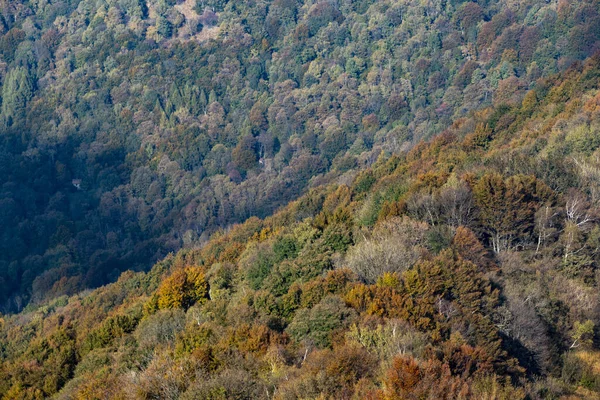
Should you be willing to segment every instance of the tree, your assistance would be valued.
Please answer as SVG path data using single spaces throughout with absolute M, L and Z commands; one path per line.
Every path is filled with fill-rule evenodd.
M 346 306 L 339 296 L 331 295 L 324 299 L 312 309 L 302 309 L 297 312 L 294 318 L 286 330 L 297 342 L 306 341 L 320 347 L 327 347 L 332 345 L 332 333 L 336 330 L 349 325 L 355 317 L 355 312 Z
M 406 217 L 404 218 L 392 218 L 380 224 L 375 230 L 373 236 L 360 242 L 348 251 L 347 260 L 348 266 L 359 278 L 368 283 L 373 283 L 384 273 L 396 272 L 400 273 L 410 268 L 424 251 L 425 234 L 428 228 L 425 223 L 417 222 Z
M 171 22 L 165 17 L 164 16 L 160 16 L 157 20 L 157 33 L 163 37 L 164 38 L 169 38 L 172 36 L 173 32 L 173 26 Z
M 505 179 L 497 173 L 486 173 L 478 181 L 473 188 L 476 203 L 479 209 L 479 219 L 486 233 L 490 239 L 494 252 L 499 253 L 527 240 L 534 227 L 534 216 L 541 203 L 553 199 L 552 191 L 542 182 L 531 176 L 517 175 Z
M 237 145 L 233 150 L 231 154 L 233 162 L 240 170 L 244 172 L 256 167 L 258 158 L 257 157 L 257 145 L 256 140 L 251 136 L 249 135 L 242 138 Z
M 460 226 L 469 226 L 475 217 L 473 199 L 471 191 L 467 184 L 463 181 L 458 180 L 453 174 L 442 189 L 439 196 L 439 200 L 444 221 L 442 221 L 454 229 L 456 229 Z
M 594 219 L 589 211 L 589 205 L 585 196 L 572 189 L 567 196 L 564 212 L 565 216 L 565 225 L 561 237 L 564 247 L 564 252 L 563 259 L 566 264 L 572 256 L 584 250 L 585 246 L 585 240 L 584 233 L 590 226 Z
M 475 234 L 468 228 L 461 226 L 459 226 L 456 230 L 452 243 L 453 246 L 463 258 L 474 263 L 481 268 L 485 269 L 490 263 L 489 256 L 489 252 L 477 238 Z
M 407 205 L 410 215 L 420 220 L 424 220 L 433 226 L 440 224 L 444 224 L 450 226 L 453 230 L 460 226 L 467 226 L 471 224 L 475 217 L 475 208 L 472 194 L 470 189 L 466 183 L 458 179 L 455 175 L 451 176 L 441 189 L 436 189 L 427 188 L 412 196 L 407 201 Z
M 418 398 L 434 398 L 447 400 L 461 398 L 468 398 L 471 394 L 470 388 L 467 381 L 462 380 L 456 376 L 452 376 L 449 366 L 436 360 L 429 360 L 421 364 L 416 361 L 413 357 L 407 357 L 399 356 L 394 359 L 392 366 L 388 369 L 385 380 L 384 398 L 389 399 Z
M 208 298 L 208 286 L 202 269 L 195 267 L 187 267 L 176 271 L 162 283 L 157 292 L 158 296 L 158 305 L 159 309 L 178 308 L 187 309 L 197 302 L 205 302 Z
M 546 204 L 539 208 L 535 215 L 535 231 L 538 237 L 536 248 L 536 253 L 543 249 L 549 239 L 556 234 L 558 230 L 556 224 L 555 219 L 559 214 L 551 205 Z
M 28 69 L 22 65 L 9 71 L 6 77 L 2 90 L 2 114 L 5 124 L 9 126 L 23 118 L 25 115 L 27 104 L 33 95 L 34 89 L 34 85 Z
M 595 324 L 590 320 L 586 320 L 585 322 L 575 321 L 571 337 L 573 340 L 572 344 L 570 345 L 570 349 L 577 348 L 581 346 L 587 347 L 591 346 L 593 341 L 594 335 L 594 330 Z
M 478 22 L 482 20 L 484 16 L 483 10 L 480 5 L 474 2 L 465 2 L 464 4 L 456 14 L 456 17 L 461 26 L 462 27 L 467 30 L 475 26 Z

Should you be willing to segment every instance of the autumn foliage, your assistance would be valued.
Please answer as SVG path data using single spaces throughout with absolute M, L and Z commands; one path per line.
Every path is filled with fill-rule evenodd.
M 40 267 L 45 259 L 72 273 L 59 279 L 54 266 L 31 284 L 56 294 L 69 287 L 69 295 L 38 298 L 18 314 L 5 314 L 0 320 L 0 397 L 10 399 L 72 398 L 157 399 L 272 399 L 526 399 L 597 398 L 600 392 L 598 334 L 600 242 L 600 159 L 599 122 L 600 57 L 593 57 L 549 78 L 524 59 L 565 61 L 575 53 L 553 55 L 552 29 L 543 23 L 549 14 L 562 21 L 580 52 L 593 31 L 587 28 L 597 13 L 592 2 L 560 2 L 554 14 L 546 3 L 529 7 L 525 17 L 508 9 L 491 12 L 484 2 L 448 2 L 447 8 L 460 10 L 447 22 L 434 3 L 418 5 L 381 2 L 319 3 L 300 9 L 293 1 L 277 0 L 258 17 L 271 34 L 252 49 L 250 42 L 256 31 L 240 29 L 237 24 L 223 25 L 223 38 L 234 48 L 246 42 L 256 58 L 245 69 L 255 77 L 247 82 L 236 78 L 238 57 L 212 58 L 197 74 L 224 86 L 197 104 L 203 131 L 229 144 L 193 142 L 203 161 L 175 146 L 185 163 L 200 163 L 210 182 L 202 190 L 230 190 L 230 196 L 186 195 L 197 188 L 165 155 L 174 136 L 158 134 L 138 157 L 152 157 L 152 169 L 136 169 L 132 192 L 123 188 L 102 196 L 103 218 L 120 220 L 121 203 L 128 203 L 137 228 L 162 232 L 148 207 L 164 207 L 160 194 L 167 190 L 183 204 L 181 221 L 168 212 L 161 215 L 189 225 L 182 234 L 183 249 L 163 257 L 145 272 L 121 259 L 126 271 L 113 283 L 78 292 L 77 263 L 67 245 L 94 236 L 66 223 L 52 234 L 53 250 L 43 257 L 26 257 L 26 268 L 4 263 L 8 275 Z M 325 63 L 326 50 L 310 45 L 295 53 L 302 68 L 286 68 L 289 48 L 313 40 L 347 43 L 344 34 L 366 39 L 390 34 L 384 29 L 363 30 L 358 23 L 338 31 L 348 20 L 363 15 L 393 31 L 395 26 L 420 31 L 420 17 L 458 29 L 453 35 L 427 37 L 427 43 L 455 60 L 456 43 L 467 40 L 470 63 L 446 62 L 421 54 L 410 77 L 421 84 L 387 85 L 413 63 L 399 64 L 387 71 L 387 43 L 382 38 L 372 59 L 356 47 L 342 65 Z M 257 170 L 269 159 L 284 185 L 265 178 L 264 200 L 300 196 L 268 217 L 256 218 L 235 190 L 254 195 L 244 181 L 264 179 Z M 425 86 L 451 85 L 437 94 L 457 108 L 438 107 L 440 119 L 452 119 L 444 133 L 410 147 L 411 132 L 429 132 L 428 99 L 418 93 Z M 173 89 L 170 94 L 180 105 L 151 101 L 158 123 L 178 132 L 177 118 L 193 118 L 180 109 L 193 89 Z M 288 29 L 292 30 L 268 74 L 288 74 L 269 87 L 260 57 Z M 210 26 L 247 6 L 213 1 L 202 19 Z M 106 22 L 119 24 L 120 14 L 109 6 L 90 21 L 90 35 L 110 30 Z M 344 138 L 360 170 L 351 166 L 339 175 L 330 167 L 347 163 L 331 149 Z M 243 113 L 228 117 L 231 104 L 248 105 L 251 117 L 238 141 L 234 124 L 246 120 Z M 113 257 L 105 252 L 94 257 L 88 279 L 100 276 Z M 320 84 L 346 97 L 340 104 L 312 97 Z M 183 27 L 166 18 L 150 34 L 157 39 Z M 249 95 L 244 101 L 219 104 L 233 86 Z M 2 200 L 2 218 L 13 226 L 14 203 Z M 274 98 L 256 101 L 252 89 L 275 90 Z M 117 242 L 123 233 L 98 231 L 103 243 Z M 65 68 L 76 68 L 89 55 L 77 53 Z M 209 235 L 199 228 L 216 223 L 228 226 Z M 126 254 L 154 254 L 157 250 L 148 244 Z M 230 226 L 229 211 L 250 218 Z M 423 75 L 433 64 L 444 73 L 436 78 Z M 356 104 L 361 95 L 371 99 L 363 112 Z M 480 108 L 459 108 L 465 101 L 486 104 Z M 391 90 L 398 103 L 383 107 Z M 532 23 L 522 29 L 514 22 L 526 17 Z M 535 93 L 526 90 L 515 79 L 535 86 Z M 532 51 L 532 40 L 539 37 L 543 47 Z M 114 102 L 125 95 L 115 89 L 111 95 Z M 1 40 L 21 40 L 17 31 Z M 107 58 L 103 69 L 116 68 Z M 176 44 L 161 50 L 179 52 Z M 326 150 L 325 159 L 312 149 Z M 11 82 L 23 78 L 13 71 Z M 51 200 L 60 209 L 61 197 Z

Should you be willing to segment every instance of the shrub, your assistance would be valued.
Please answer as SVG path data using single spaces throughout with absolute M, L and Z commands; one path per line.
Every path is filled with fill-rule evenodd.
M 86 353 L 94 349 L 105 347 L 113 343 L 115 339 L 120 337 L 135 330 L 139 320 L 138 316 L 126 315 L 117 315 L 112 317 L 107 318 L 99 327 L 94 330 L 86 337 L 82 346 L 82 352 Z
M 295 340 L 300 341 L 306 340 L 313 343 L 317 346 L 322 347 L 330 346 L 332 342 L 331 337 L 332 332 L 349 324 L 356 316 L 354 311 L 346 306 L 340 297 L 336 296 L 329 296 L 324 299 L 312 309 L 302 309 L 297 312 L 293 320 L 288 327 L 287 331 Z
M 270 243 L 258 243 L 250 246 L 242 256 L 242 260 L 240 260 L 240 264 L 245 272 L 246 278 L 250 287 L 255 290 L 257 290 L 261 288 L 265 279 L 270 273 L 276 261 L 276 256 Z
M 217 375 L 208 379 L 199 378 L 191 386 L 181 397 L 182 400 L 193 399 L 222 400 L 220 399 L 240 399 L 263 398 L 268 391 L 266 385 L 247 371 L 240 369 L 227 369 Z
M 215 337 L 215 333 L 212 326 L 207 323 L 201 324 L 203 325 L 193 324 L 189 325 L 185 330 L 178 335 L 175 348 L 178 355 L 189 353 L 212 341 Z
M 162 310 L 142 320 L 134 333 L 134 335 L 141 347 L 148 349 L 154 349 L 159 346 L 173 343 L 178 333 L 184 329 L 185 325 L 185 313 L 179 309 L 169 309 L 167 310 Z
M 274 243 L 273 248 L 277 261 L 281 261 L 285 259 L 292 259 L 296 257 L 298 253 L 298 245 L 294 237 L 290 235 L 285 236 L 281 237 Z
M 427 341 L 427 336 L 417 331 L 406 322 L 399 320 L 389 320 L 383 324 L 379 324 L 373 327 L 366 324 L 362 325 L 352 325 L 346 334 L 346 340 L 359 344 L 370 352 L 376 355 L 381 359 L 388 360 L 398 354 L 411 355 L 415 357 L 421 356 L 425 348 Z

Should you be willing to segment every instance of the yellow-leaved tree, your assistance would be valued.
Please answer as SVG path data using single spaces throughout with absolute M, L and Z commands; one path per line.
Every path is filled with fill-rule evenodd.
M 187 267 L 176 271 L 162 283 L 158 290 L 158 309 L 177 308 L 187 309 L 197 302 L 203 302 L 207 300 L 208 296 L 208 284 L 206 281 L 205 276 L 201 268 L 195 267 Z

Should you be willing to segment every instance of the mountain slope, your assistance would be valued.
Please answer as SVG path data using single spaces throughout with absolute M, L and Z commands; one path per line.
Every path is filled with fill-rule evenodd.
M 6 398 L 240 398 L 560 398 L 595 398 L 600 390 L 597 342 L 600 229 L 597 223 L 600 142 L 597 123 L 600 110 L 600 57 L 595 56 L 559 75 L 540 81 L 519 102 L 490 107 L 455 121 L 444 133 L 406 153 L 382 158 L 353 178 L 352 183 L 318 186 L 267 219 L 252 218 L 212 237 L 203 247 L 190 246 L 156 264 L 148 273 L 125 272 L 116 283 L 70 297 L 65 296 L 4 319 L 0 330 L 3 360 L 0 393 Z
M 597 1 L 413 1 L 299 1 L 287 0 L 232 2 L 221 0 L 175 2 L 171 0 L 97 0 L 37 2 L 19 0 L 0 2 L 0 78 L 2 85 L 0 152 L 0 297 L 5 311 L 18 311 L 30 301 L 36 302 L 114 281 L 125 269 L 145 270 L 169 252 L 206 238 L 216 230 L 252 216 L 265 217 L 311 188 L 373 163 L 382 151 L 388 156 L 444 131 L 453 122 L 489 105 L 519 104 L 526 91 L 535 87 L 537 79 L 563 70 L 597 50 L 600 25 Z

